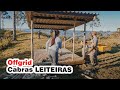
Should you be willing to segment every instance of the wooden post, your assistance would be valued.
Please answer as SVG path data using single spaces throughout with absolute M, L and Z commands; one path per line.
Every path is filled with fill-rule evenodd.
M 64 32 L 64 48 L 66 48 L 66 42 L 65 44 L 66 38 L 66 29 Z
M 34 59 L 34 49 L 33 36 L 33 21 L 31 19 L 31 59 Z
M 93 32 L 94 21 L 92 21 L 92 30 Z
M 84 30 L 83 43 L 83 59 L 85 59 L 85 52 L 86 42 L 85 44 L 86 40 L 86 22 L 84 22 Z
M 73 36 L 73 49 L 72 60 L 74 60 L 75 47 L 75 23 L 74 21 L 74 25 Z

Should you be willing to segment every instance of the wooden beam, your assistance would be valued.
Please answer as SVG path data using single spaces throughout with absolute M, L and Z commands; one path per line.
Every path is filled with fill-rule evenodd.
M 93 20 L 93 17 L 89 17 L 79 16 L 78 18 L 76 17 L 77 18 L 76 21 L 85 21 L 89 22 L 89 21 Z M 47 20 L 48 19 L 55 20 L 55 17 L 51 17 L 41 16 L 33 16 L 33 18 L 40 19 L 46 19 Z M 74 22 L 74 15 L 73 18 L 65 17 L 59 17 L 59 20 L 73 20 Z
M 68 28 L 72 28 L 72 26 L 63 26 L 51 25 L 41 25 L 37 24 L 39 25 L 36 24 L 35 23 L 33 28 L 38 28 L 39 30 L 39 28 L 52 29 L 57 29 L 62 30 L 60 29 L 64 30 Z
M 74 60 L 68 60 L 58 61 L 58 64 L 63 65 L 81 65 L 85 63 L 85 61 L 84 60 L 76 59 Z
M 84 18 L 90 18 L 94 16 L 96 16 L 96 14 L 82 13 L 68 13 L 55 11 L 43 11 L 45 12 L 41 11 L 34 12 L 36 11 L 34 11 L 33 15 L 36 16 L 48 17 L 53 18 L 57 17 L 60 18 L 69 18 L 74 20 L 74 16 L 77 18 L 75 19 Z
M 74 60 L 75 48 L 75 26 L 76 22 L 74 22 L 74 26 L 73 35 L 73 49 L 72 60 Z
M 33 22 L 36 23 L 44 23 L 57 24 L 70 24 L 74 25 L 74 21 L 72 20 L 66 20 L 54 19 L 50 19 L 38 18 L 33 18 Z M 84 23 L 83 21 L 77 21 L 75 22 L 79 24 Z
M 65 43 L 66 39 L 66 30 L 64 30 L 64 48 L 66 48 L 66 41 Z
M 33 23 L 36 25 L 49 25 L 62 26 L 74 26 L 71 24 L 57 24 L 45 23 Z
M 83 43 L 83 57 L 85 61 L 85 55 L 86 57 L 85 52 L 86 42 L 85 44 L 86 40 L 86 22 L 84 22 L 84 30 Z
M 50 27 L 46 28 L 42 28 L 36 27 L 33 29 L 38 29 L 47 30 L 45 29 L 49 30 L 53 30 L 57 29 L 58 30 L 64 30 L 64 28 L 48 28 Z
M 31 59 L 35 60 L 34 59 L 34 49 L 33 36 L 33 21 L 31 19 Z

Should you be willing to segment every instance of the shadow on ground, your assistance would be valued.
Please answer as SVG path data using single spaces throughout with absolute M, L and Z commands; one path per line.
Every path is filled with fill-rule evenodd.
M 25 51 L 25 52 L 17 54 L 14 54 L 14 55 L 10 57 L 2 58 L 0 62 L 0 74 L 4 72 L 5 71 L 5 67 L 3 66 L 6 66 L 6 60 L 9 58 L 20 58 L 18 59 L 30 58 L 30 53 L 32 52 L 28 51 Z
M 110 51 L 107 52 L 113 54 L 119 52 L 120 52 L 120 46 L 115 46 L 117 47 L 112 47 L 112 50 Z

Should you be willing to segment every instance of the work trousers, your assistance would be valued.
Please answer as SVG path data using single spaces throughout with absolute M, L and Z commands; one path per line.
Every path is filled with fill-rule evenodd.
M 57 65 L 58 63 L 58 52 L 54 51 L 56 50 L 51 50 L 50 48 L 49 53 L 49 59 L 51 60 L 52 64 L 53 65 Z
M 89 57 L 90 55 L 90 60 L 92 65 L 97 64 L 98 64 L 97 55 L 97 50 L 93 50 L 90 54 Z

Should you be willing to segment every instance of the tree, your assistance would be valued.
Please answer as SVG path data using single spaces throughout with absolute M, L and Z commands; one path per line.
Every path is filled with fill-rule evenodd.
M 16 11 L 16 26 L 19 28 L 26 23 L 26 17 L 24 11 Z
M 0 30 L 1 28 L 1 19 L 2 21 L 2 25 L 5 25 L 4 24 L 4 19 L 12 19 L 13 17 L 13 40 L 16 40 L 16 27 L 19 26 L 17 27 L 24 25 L 26 23 L 26 19 L 24 11 L 13 11 L 13 15 L 11 17 L 10 14 L 9 15 L 8 11 L 0 11 Z M 3 27 L 4 26 L 2 26 L 2 27 Z
M 4 19 L 11 19 L 11 17 L 7 11 L 0 11 L 0 30 L 3 29 L 4 21 Z M 1 27 L 2 27 L 2 28 L 1 29 Z
M 13 11 L 13 40 L 16 40 L 16 27 L 19 26 L 17 27 L 21 26 L 26 23 L 26 19 L 25 14 L 23 11 Z
M 93 32 L 93 27 L 100 27 L 101 26 L 100 21 L 101 20 L 97 17 L 96 16 L 90 25 L 91 28 L 92 26 L 92 30 Z
M 16 39 L 16 14 L 15 13 L 17 12 L 13 11 L 13 41 L 17 40 Z

